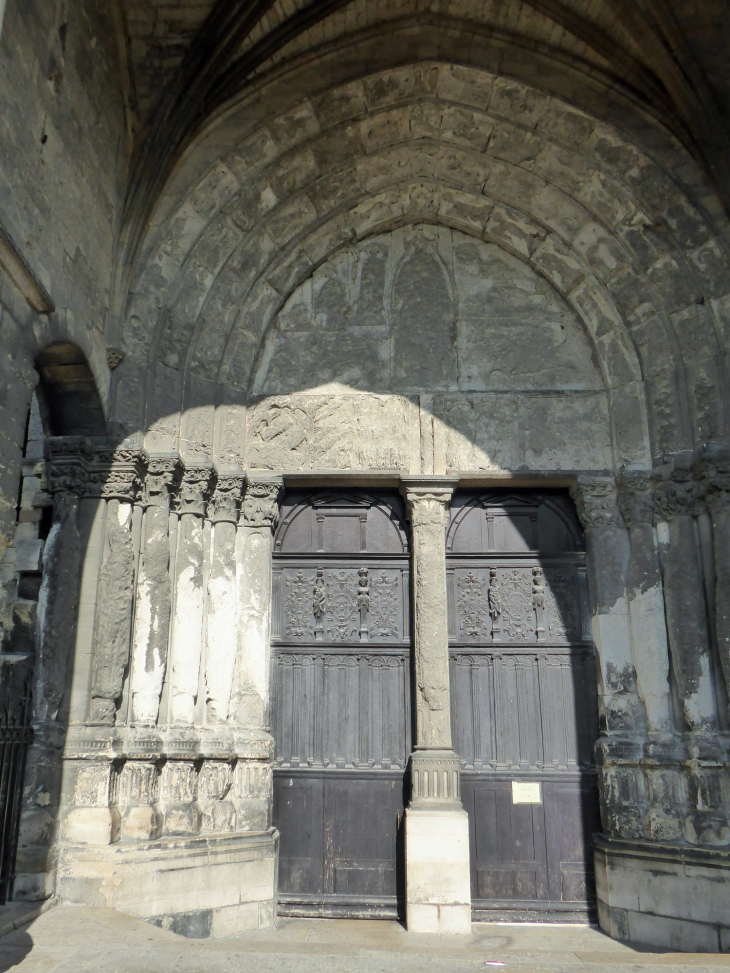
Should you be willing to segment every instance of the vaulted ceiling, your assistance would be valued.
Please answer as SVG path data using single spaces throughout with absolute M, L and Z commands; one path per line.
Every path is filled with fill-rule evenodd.
M 217 111 L 275 69 L 346 41 L 353 35 L 387 31 L 397 23 L 441 29 L 463 50 L 466 62 L 491 51 L 494 66 L 510 74 L 503 61 L 536 58 L 566 71 L 571 77 L 562 94 L 569 102 L 580 76 L 626 98 L 661 121 L 688 148 L 714 181 L 727 211 L 730 207 L 730 68 L 727 61 L 730 3 L 725 0 L 499 0 L 216 0 L 121 0 L 127 41 L 132 104 L 135 111 L 135 144 L 126 211 L 130 246 L 176 162 L 194 136 Z M 418 31 L 403 52 L 404 61 L 418 58 Z

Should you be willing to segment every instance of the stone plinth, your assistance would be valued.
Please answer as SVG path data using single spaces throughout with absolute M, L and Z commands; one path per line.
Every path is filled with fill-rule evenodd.
M 699 952 L 719 952 L 730 950 L 730 852 L 640 841 L 619 840 L 595 836 L 595 866 L 599 922 L 602 929 L 612 937 L 634 943 L 678 951 Z
M 471 909 L 468 814 L 459 804 L 439 805 L 434 804 L 410 805 L 405 814 L 405 835 L 407 868 L 406 889 L 406 922 L 408 931 L 426 933 L 471 933 Z
M 57 875 L 57 895 L 60 901 L 112 908 L 192 938 L 224 937 L 274 924 L 276 910 L 278 832 L 271 829 L 262 833 L 234 834 L 189 838 L 172 838 L 155 841 L 123 842 L 105 847 L 71 846 L 66 849 Z

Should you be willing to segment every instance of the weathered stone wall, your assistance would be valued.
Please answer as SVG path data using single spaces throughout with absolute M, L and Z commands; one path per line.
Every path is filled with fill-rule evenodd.
M 0 38 L 0 88 L 4 94 L 0 139 L 0 342 L 6 353 L 0 362 L 3 420 L 0 430 L 0 550 L 12 541 L 15 527 L 21 455 L 33 388 L 38 380 L 32 366 L 38 352 L 55 341 L 70 341 L 82 348 L 90 362 L 103 396 L 108 384 L 104 331 L 111 290 L 127 147 L 120 76 L 111 4 L 93 2 L 29 4 L 20 0 L 8 0 Z M 43 314 L 26 299 L 29 293 L 9 257 L 11 249 L 48 300 Z

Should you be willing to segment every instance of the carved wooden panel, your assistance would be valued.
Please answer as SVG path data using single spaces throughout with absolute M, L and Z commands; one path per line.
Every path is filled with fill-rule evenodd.
M 597 734 L 596 687 L 582 533 L 568 496 L 559 492 L 489 492 L 480 495 L 456 494 L 447 535 L 451 694 L 454 748 L 463 760 L 462 794 L 470 816 L 473 907 L 477 916 L 488 917 L 550 917 L 589 912 L 595 897 L 592 875 L 591 834 L 600 827 L 593 750 Z M 514 784 L 530 784 L 526 792 L 540 798 L 533 803 L 516 803 Z
M 410 749 L 410 623 L 408 546 L 401 498 L 393 492 L 373 494 L 288 493 L 275 542 L 272 618 L 275 823 L 280 831 L 280 911 L 286 914 L 396 915 L 401 867 L 397 858 L 398 828 L 403 812 L 403 777 Z

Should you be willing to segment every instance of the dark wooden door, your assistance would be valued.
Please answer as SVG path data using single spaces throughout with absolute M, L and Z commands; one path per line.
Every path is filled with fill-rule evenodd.
M 472 900 L 475 918 L 566 919 L 590 914 L 595 906 L 591 837 L 600 827 L 593 751 L 597 733 L 596 690 L 586 584 L 583 536 L 569 497 L 561 492 L 456 494 L 447 539 L 451 683 L 454 748 L 465 763 L 462 781 L 463 800 L 470 817 Z
M 401 499 L 397 494 L 287 494 L 275 542 L 272 619 L 273 729 L 275 739 L 274 822 L 280 833 L 279 912 L 284 915 L 395 916 L 404 897 L 400 831 L 404 805 L 404 775 L 410 748 L 410 600 L 408 546 Z

